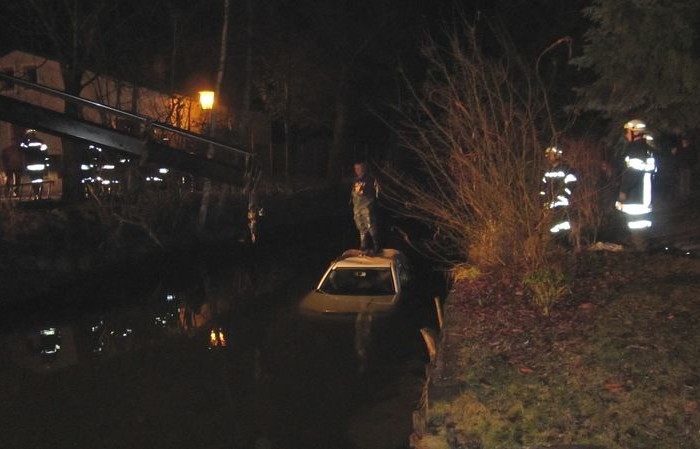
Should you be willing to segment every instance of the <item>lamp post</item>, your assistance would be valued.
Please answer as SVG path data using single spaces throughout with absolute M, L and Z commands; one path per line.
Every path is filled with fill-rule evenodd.
M 199 99 L 201 107 L 205 114 L 205 118 L 204 127 L 205 134 L 209 135 L 211 130 L 211 116 L 214 104 L 215 95 L 214 91 L 202 90 L 204 91 L 199 91 Z
M 211 137 L 213 120 L 212 115 L 214 103 L 215 91 L 200 91 L 199 94 L 200 104 L 205 115 L 204 133 L 207 137 Z M 209 200 L 211 191 L 211 182 L 209 178 L 205 178 L 203 183 L 202 192 L 202 196 L 199 213 L 197 229 L 200 234 L 203 231 L 208 213 Z M 207 154 L 207 158 L 210 159 L 214 156 L 214 145 L 210 142 L 208 145 Z

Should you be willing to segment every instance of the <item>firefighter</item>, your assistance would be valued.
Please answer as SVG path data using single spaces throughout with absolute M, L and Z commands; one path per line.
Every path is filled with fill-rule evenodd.
M 640 120 L 634 119 L 624 125 L 626 144 L 623 151 L 624 163 L 624 168 L 621 176 L 619 193 L 615 206 L 625 217 L 628 229 L 634 231 L 649 228 L 652 224 L 651 216 L 652 208 L 652 189 L 653 177 L 656 170 L 656 165 L 652 147 L 647 142 L 645 137 L 646 129 L 646 124 Z
M 542 179 L 542 189 L 539 194 L 544 198 L 545 207 L 552 212 L 553 221 L 553 225 L 550 229 L 551 234 L 560 234 L 571 230 L 570 213 L 570 209 L 574 187 L 577 181 L 577 177 L 563 159 L 563 151 L 553 146 L 545 149 L 545 156 L 548 163 L 548 167 Z
M 40 199 L 42 192 L 44 179 L 49 167 L 48 146 L 38 137 L 35 129 L 28 129 L 20 141 L 19 146 L 24 155 L 25 161 L 25 165 L 32 187 L 32 191 L 33 199 Z

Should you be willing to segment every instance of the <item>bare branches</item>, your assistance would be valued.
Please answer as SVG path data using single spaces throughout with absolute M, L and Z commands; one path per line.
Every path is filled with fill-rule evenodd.
M 402 212 L 428 224 L 436 230 L 434 243 L 451 252 L 451 256 L 487 268 L 514 268 L 533 263 L 544 254 L 537 247 L 548 243 L 550 237 L 540 224 L 546 217 L 538 196 L 539 185 L 544 168 L 542 153 L 549 136 L 546 103 L 542 91 L 533 88 L 532 72 L 509 53 L 510 49 L 503 46 L 499 57 L 488 57 L 479 49 L 474 29 L 467 26 L 466 38 L 456 34 L 449 36 L 447 47 L 442 47 L 434 40 L 428 42 L 423 52 L 429 64 L 429 79 L 421 89 L 413 89 L 414 107 L 408 112 L 403 111 L 405 127 L 398 132 L 410 162 L 403 171 L 396 167 L 386 167 L 385 174 L 392 182 L 384 189 L 388 196 L 402 206 Z

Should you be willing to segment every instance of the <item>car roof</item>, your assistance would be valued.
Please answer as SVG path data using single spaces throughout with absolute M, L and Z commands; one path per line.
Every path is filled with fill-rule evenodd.
M 359 250 L 350 249 L 352 250 L 347 250 L 334 262 L 333 267 L 336 268 L 378 268 L 390 267 L 398 258 L 402 257 L 400 252 L 394 249 L 383 249 L 382 252 L 376 255 L 362 255 Z

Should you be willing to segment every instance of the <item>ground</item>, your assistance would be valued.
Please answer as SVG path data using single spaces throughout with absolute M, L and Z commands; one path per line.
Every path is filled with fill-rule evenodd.
M 584 251 L 576 258 L 571 294 L 555 304 L 549 316 L 545 316 L 531 303 L 526 290 L 517 282 L 498 282 L 486 279 L 456 282 L 445 304 L 445 323 L 441 334 L 440 353 L 431 371 L 422 408 L 416 415 L 412 445 L 415 449 L 492 448 L 700 448 L 700 333 L 700 260 L 695 252 L 665 246 L 673 241 L 692 241 L 696 213 L 683 212 L 684 220 L 678 220 L 678 209 L 664 218 L 676 224 L 654 234 L 652 251 Z

